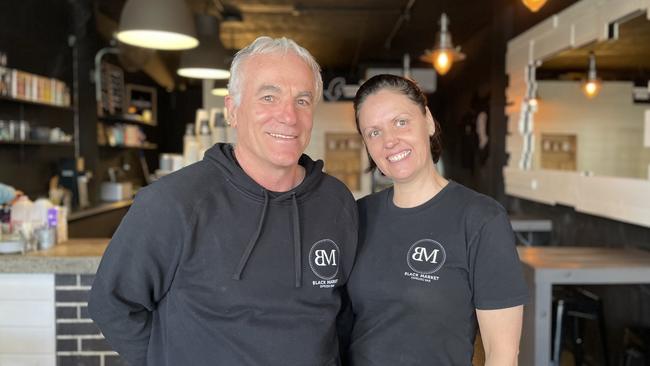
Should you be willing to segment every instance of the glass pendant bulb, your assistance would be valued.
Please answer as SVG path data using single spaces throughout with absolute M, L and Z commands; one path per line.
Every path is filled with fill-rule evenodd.
M 544 6 L 547 1 L 548 0 L 522 0 L 523 4 L 532 12 L 536 12 Z
M 420 60 L 431 63 L 438 74 L 442 76 L 446 74 L 451 68 L 454 62 L 464 60 L 465 56 L 458 48 L 454 48 L 451 35 L 448 29 L 449 20 L 446 14 L 442 13 L 440 20 L 440 30 L 437 35 L 434 50 L 426 50 L 424 55 L 420 57 Z
M 586 97 L 590 99 L 594 98 L 598 95 L 601 89 L 602 85 L 601 80 L 597 77 L 596 68 L 595 54 L 592 52 L 590 52 L 589 57 L 589 66 L 587 79 L 583 82 L 582 86 L 582 90 Z

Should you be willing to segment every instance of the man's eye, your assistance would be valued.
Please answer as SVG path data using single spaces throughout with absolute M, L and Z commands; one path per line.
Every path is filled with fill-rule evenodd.
M 300 105 L 303 106 L 308 106 L 310 105 L 310 101 L 305 99 L 300 99 L 296 102 Z
M 368 132 L 367 135 L 370 138 L 379 136 L 380 132 L 377 130 L 372 130 Z
M 262 99 L 267 102 L 272 102 L 274 101 L 274 97 L 270 95 L 266 95 L 265 97 L 264 95 Z
M 407 120 L 405 119 L 397 119 L 395 123 L 397 127 L 402 127 L 407 125 Z

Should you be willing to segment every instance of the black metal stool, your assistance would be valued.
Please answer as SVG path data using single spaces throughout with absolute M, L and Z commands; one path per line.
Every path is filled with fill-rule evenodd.
M 582 288 L 566 287 L 554 292 L 554 313 L 552 355 L 553 365 L 558 366 L 560 363 L 560 357 L 562 349 L 565 343 L 569 343 L 571 351 L 573 354 L 576 366 L 582 366 L 584 363 L 584 352 L 583 348 L 584 338 L 584 321 L 589 320 L 597 322 L 603 355 L 603 361 L 602 365 L 609 366 L 609 354 L 607 344 L 607 338 L 603 308 L 602 300 L 596 295 Z M 565 322 L 570 321 L 571 338 L 569 342 L 565 342 L 566 335 Z
M 650 366 L 650 328 L 646 327 L 629 327 L 625 329 L 624 338 L 624 351 L 623 358 L 621 362 L 621 366 Z

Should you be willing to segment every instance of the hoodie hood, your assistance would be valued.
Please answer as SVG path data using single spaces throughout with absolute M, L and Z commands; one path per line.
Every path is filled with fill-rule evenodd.
M 206 151 L 204 160 L 208 160 L 216 165 L 219 170 L 224 174 L 229 182 L 248 195 L 260 201 L 264 201 L 265 191 L 270 195 L 270 201 L 283 201 L 289 199 L 293 193 L 299 200 L 307 196 L 314 190 L 311 189 L 322 180 L 324 175 L 323 170 L 323 164 L 322 160 L 313 161 L 309 156 L 302 154 L 298 162 L 305 170 L 305 176 L 302 182 L 297 186 L 286 192 L 275 192 L 267 190 L 256 182 L 249 176 L 245 172 L 237 162 L 234 152 L 234 146 L 230 144 L 218 143 Z
M 234 154 L 234 147 L 230 144 L 219 143 L 206 151 L 204 159 L 214 163 L 225 176 L 227 181 L 244 194 L 263 203 L 259 217 L 257 227 L 246 246 L 235 271 L 231 277 L 235 280 L 240 280 L 250 257 L 256 245 L 264 226 L 269 205 L 272 202 L 291 201 L 292 211 L 292 217 L 294 253 L 295 287 L 299 288 L 302 284 L 302 256 L 300 212 L 298 202 L 308 196 L 312 190 L 324 177 L 322 170 L 323 164 L 322 160 L 314 161 L 303 153 L 298 162 L 305 170 L 304 180 L 297 186 L 286 192 L 273 192 L 264 188 L 247 175 L 238 163 Z

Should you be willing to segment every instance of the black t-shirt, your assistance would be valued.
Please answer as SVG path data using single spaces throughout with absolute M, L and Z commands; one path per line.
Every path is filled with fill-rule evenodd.
M 475 310 L 507 308 L 523 304 L 527 301 L 528 293 L 517 254 L 508 215 L 501 205 L 492 199 L 451 181 L 439 193 L 426 203 L 413 208 L 400 208 L 394 205 L 392 187 L 359 200 L 360 250 L 347 286 L 355 318 L 348 354 L 352 366 L 471 365 L 477 323 Z

